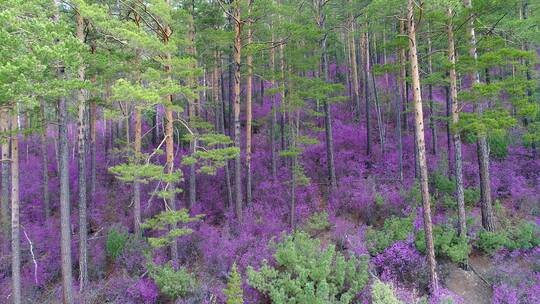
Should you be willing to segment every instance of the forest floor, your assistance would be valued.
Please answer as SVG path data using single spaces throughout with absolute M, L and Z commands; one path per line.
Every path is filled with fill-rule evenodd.
M 494 267 L 491 260 L 484 256 L 476 255 L 471 255 L 469 260 L 470 268 L 469 270 L 465 270 L 454 263 L 447 263 L 443 265 L 446 267 L 447 274 L 444 280 L 445 287 L 463 298 L 465 303 L 478 304 L 491 304 L 493 295 L 492 288 L 483 279 Z

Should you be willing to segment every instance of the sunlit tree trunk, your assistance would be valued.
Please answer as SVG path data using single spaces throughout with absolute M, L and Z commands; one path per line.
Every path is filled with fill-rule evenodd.
M 194 18 L 194 2 L 192 1 L 190 5 L 190 15 L 188 25 L 188 31 L 189 47 L 187 48 L 188 54 L 196 61 L 192 64 L 191 68 L 195 69 L 197 66 L 196 58 L 197 52 L 195 45 L 195 26 L 193 18 Z M 197 196 L 196 195 L 196 163 L 190 164 L 189 177 L 189 193 L 188 208 L 190 211 L 196 203 Z M 189 115 L 190 121 L 195 120 L 197 116 L 199 111 L 200 103 L 197 97 L 188 100 L 189 104 Z M 190 140 L 190 153 L 194 154 L 197 146 L 197 141 L 195 137 Z M 190 77 L 189 81 L 191 86 L 194 87 L 197 85 L 197 77 Z
M 465 214 L 464 191 L 462 167 L 462 161 L 461 138 L 459 132 L 454 132 L 453 138 L 455 153 L 455 165 L 456 191 L 458 210 L 459 232 L 460 236 L 465 237 L 466 235 L 466 221 Z M 447 27 L 448 43 L 448 55 L 451 66 L 449 73 L 450 83 L 450 88 L 452 103 L 452 124 L 457 124 L 459 120 L 458 93 L 457 90 L 457 79 L 455 66 L 456 62 L 454 37 L 453 28 L 453 10 L 449 7 L 447 11 L 448 23 Z
M 71 239 L 70 206 L 69 166 L 68 136 L 67 131 L 68 118 L 67 113 L 66 96 L 60 96 L 58 100 L 58 145 L 59 163 L 58 167 L 60 183 L 60 215 L 61 237 L 61 265 L 63 292 L 63 304 L 73 304 L 72 275 Z M 61 81 L 65 76 L 65 71 L 61 62 L 57 62 L 57 76 Z M 60 19 L 59 11 L 62 5 L 59 0 L 55 0 L 56 8 L 54 19 L 58 23 Z
M 477 145 L 477 151 L 479 167 L 481 198 L 481 204 L 482 224 L 483 228 L 489 231 L 495 231 L 495 220 L 492 207 L 490 177 L 489 148 L 486 135 L 482 134 L 478 134 Z M 474 21 L 475 17 L 471 16 L 468 21 L 469 49 L 469 55 L 477 61 L 476 35 L 475 32 Z M 479 118 L 483 111 L 483 106 L 480 100 L 475 105 L 475 112 Z M 476 83 L 480 83 L 480 79 L 478 71 L 472 73 L 473 86 Z M 468 10 L 472 10 L 472 0 L 464 0 L 464 5 Z
M 252 107 L 253 71 L 252 67 L 253 59 L 252 55 L 248 54 L 246 57 L 247 72 L 246 89 L 246 202 L 249 207 L 252 203 L 252 170 L 251 166 L 252 142 Z M 247 43 L 248 45 L 252 43 L 252 36 L 251 23 L 249 20 L 246 25 L 247 25 Z M 248 16 L 251 12 L 251 0 L 247 0 L 248 4 Z
M 134 232 L 137 237 L 141 237 L 141 227 L 140 227 L 142 219 L 141 216 L 141 185 L 136 176 L 133 185 L 133 218 Z M 141 161 L 142 135 L 142 115 L 140 107 L 137 105 L 135 105 L 135 115 L 134 145 L 135 161 L 138 165 Z M 135 76 L 135 80 L 138 85 L 141 85 L 141 50 L 136 50 L 135 59 L 136 67 Z
M 0 204 L 1 228 L 6 240 L 10 239 L 10 221 L 9 208 L 10 200 L 9 196 L 10 190 L 10 152 L 9 123 L 10 119 L 9 114 L 9 109 L 5 107 L 0 110 L 0 133 L 2 133 L 1 140 L 2 157 L 1 162 L 2 167 L 1 170 L 2 187 L 1 191 Z
M 423 213 L 425 234 L 426 248 L 429 269 L 431 290 L 434 294 L 438 291 L 438 280 L 436 270 L 436 265 L 432 229 L 431 212 L 426 156 L 424 134 L 423 113 L 421 95 L 419 70 L 417 54 L 415 21 L 414 16 L 414 0 L 409 0 L 407 17 L 408 25 L 409 51 L 409 57 L 411 65 L 411 69 L 413 96 L 414 106 L 416 142 L 418 149 L 418 155 L 420 166 L 420 181 L 422 197 Z
M 45 99 L 42 97 L 40 97 L 40 113 L 42 128 L 40 136 L 40 144 L 42 167 L 42 178 L 43 188 L 42 192 L 43 196 L 43 203 L 44 213 L 47 220 L 50 216 L 50 204 L 49 185 L 48 162 L 47 136 L 47 124 L 45 114 Z
M 85 300 L 86 287 L 88 279 L 87 266 L 87 207 L 86 154 L 86 144 L 85 140 L 86 124 L 86 118 L 85 114 L 86 106 L 85 94 L 84 89 L 79 89 L 78 94 L 78 167 L 78 171 L 79 225 L 79 282 L 80 300 L 83 304 Z M 76 14 L 77 28 L 77 37 L 81 43 L 85 43 L 84 24 L 83 17 L 78 13 Z M 82 63 L 78 71 L 78 77 L 81 82 L 85 80 L 85 67 Z
M 19 189 L 19 162 L 18 141 L 19 129 L 17 115 L 17 111 L 14 105 L 11 117 L 11 126 L 12 130 L 11 145 L 11 227 L 11 240 L 12 284 L 12 295 L 14 304 L 22 304 L 21 289 L 21 272 L 20 229 L 19 208 L 20 210 Z
M 366 120 L 365 118 L 366 140 L 366 153 L 369 157 L 371 154 L 371 133 L 370 110 L 370 106 L 369 75 L 369 38 L 367 31 L 362 34 L 362 44 L 361 42 L 363 65 L 363 78 L 364 82 L 363 89 L 364 87 L 365 108 L 365 112 Z
M 361 120 L 360 99 L 358 68 L 356 63 L 357 51 L 356 53 L 355 34 L 355 28 L 354 19 L 352 14 L 350 14 L 349 19 L 348 45 L 349 45 L 352 82 L 353 101 L 356 107 L 357 120 L 359 121 Z M 349 4 L 351 1 L 349 0 Z
M 241 38 L 242 32 L 242 24 L 241 17 L 240 0 L 235 0 L 234 3 L 233 13 L 234 19 L 234 32 L 235 32 L 233 49 L 234 67 L 234 83 L 233 87 L 234 95 L 234 143 L 236 148 L 240 150 L 241 148 L 241 135 L 240 112 L 240 100 L 241 78 L 241 56 L 242 42 Z M 241 160 L 240 153 L 235 158 L 235 213 L 238 220 L 242 221 L 242 205 Z

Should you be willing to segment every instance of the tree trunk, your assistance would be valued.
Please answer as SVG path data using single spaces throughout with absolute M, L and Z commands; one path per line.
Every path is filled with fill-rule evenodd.
M 274 181 L 277 181 L 277 162 L 276 139 L 277 115 L 276 93 L 271 96 L 271 119 L 270 134 L 271 144 L 270 142 L 271 150 L 271 156 L 272 176 Z M 273 46 L 270 50 L 271 54 L 270 55 L 270 68 L 272 75 L 271 87 L 274 88 L 276 84 L 274 75 L 275 71 L 275 51 Z M 272 30 L 272 46 L 275 43 L 274 34 Z
M 459 132 L 455 132 L 453 136 L 455 155 L 455 165 L 456 191 L 458 211 L 459 233 L 461 237 L 466 237 L 466 219 L 464 197 L 464 190 L 462 168 L 462 162 L 461 139 Z M 447 11 L 448 23 L 447 29 L 448 39 L 448 55 L 451 66 L 449 73 L 450 79 L 450 87 L 452 102 L 452 124 L 457 124 L 459 120 L 458 93 L 457 90 L 457 79 L 455 66 L 456 62 L 453 27 L 453 10 L 449 7 Z
M 432 138 L 431 147 L 432 154 L 437 155 L 437 134 L 435 116 L 435 112 L 433 96 L 433 85 L 428 83 L 428 94 L 430 113 L 430 126 Z M 428 43 L 428 71 L 429 75 L 433 75 L 432 52 L 431 32 L 429 32 L 427 41 Z M 428 32 L 430 27 L 428 22 Z
M 449 170 L 450 171 L 451 165 L 450 167 L 451 161 L 451 154 L 452 140 L 450 123 L 451 117 L 451 101 L 450 90 L 449 86 L 445 86 L 446 106 L 446 119 L 447 117 L 446 123 L 447 145 L 447 159 Z M 447 172 L 449 177 L 451 176 L 451 172 Z
M 363 58 L 364 88 L 365 108 L 365 112 L 366 120 L 365 118 L 366 138 L 366 155 L 371 156 L 371 137 L 370 114 L 370 103 L 369 80 L 369 37 L 367 32 L 362 33 L 362 43 L 361 43 Z
M 331 112 L 330 106 L 326 95 L 323 99 L 323 103 L 325 119 L 326 147 L 327 157 L 328 177 L 330 184 L 330 193 L 334 194 L 337 187 L 334 159 L 334 148 Z M 322 1 L 320 1 L 319 6 L 320 22 L 319 26 L 324 36 L 321 41 L 321 64 L 322 73 L 326 82 L 330 82 L 328 67 L 327 41 L 326 30 L 325 17 L 323 12 Z
M 406 60 L 407 62 L 406 49 L 404 48 L 400 48 L 399 56 L 400 66 L 400 76 L 401 98 L 402 126 L 405 131 L 408 131 L 408 124 L 407 105 L 408 101 L 407 80 L 406 82 L 407 75 Z M 406 28 L 404 20 L 400 20 L 400 34 L 405 35 Z
M 489 153 L 489 148 L 486 135 L 482 134 L 478 134 L 477 147 L 477 151 L 479 167 L 481 198 L 482 227 L 488 231 L 495 231 L 495 221 L 493 211 L 491 198 Z M 468 23 L 469 45 L 469 54 L 476 62 L 477 58 L 476 39 L 474 24 L 474 18 L 471 16 Z M 480 101 L 475 104 L 475 112 L 479 118 L 483 111 L 483 106 Z M 481 81 L 477 70 L 472 75 L 473 84 Z M 464 4 L 467 9 L 472 10 L 472 0 L 464 0 Z
M 252 72 L 253 72 L 252 66 L 253 58 L 251 54 L 247 54 L 246 59 L 247 70 L 246 97 L 246 164 L 246 200 L 247 206 L 252 206 L 252 177 L 251 158 L 252 150 L 251 152 L 252 140 L 252 100 L 253 78 Z M 248 21 L 246 25 L 247 25 L 247 45 L 250 45 L 252 42 L 252 37 L 251 22 Z M 251 12 L 251 0 L 248 0 L 248 16 Z
M 45 217 L 47 220 L 50 216 L 50 203 L 49 186 L 48 163 L 47 135 L 47 124 L 45 116 L 45 99 L 42 97 L 40 97 L 40 112 L 42 128 L 40 136 L 40 146 L 42 161 L 42 170 L 43 204 Z
M 241 135 L 240 112 L 240 100 L 241 78 L 241 53 L 242 43 L 241 38 L 242 32 L 242 28 L 240 6 L 240 0 L 235 0 L 234 3 L 233 13 L 235 18 L 234 23 L 234 27 L 235 33 L 233 50 L 234 64 L 234 143 L 236 148 L 241 152 Z M 241 158 L 240 153 L 235 158 L 235 212 L 237 220 L 241 222 L 242 220 L 242 197 Z
M 9 213 L 10 195 L 10 152 L 9 121 L 11 120 L 8 108 L 2 108 L 0 114 L 0 133 L 2 133 L 1 150 L 2 148 L 2 160 L 1 158 L 2 168 L 1 176 L 2 182 L 2 188 L 0 200 L 1 205 L 0 206 L 1 226 L 2 232 L 5 236 L 5 240 L 9 240 L 10 236 L 10 217 Z
M 141 228 L 140 226 L 142 221 L 141 212 L 141 185 L 136 176 L 133 185 L 133 221 L 134 233 L 137 237 L 141 237 Z M 140 164 L 142 156 L 141 154 L 142 144 L 142 115 L 140 107 L 137 105 L 135 105 L 135 119 L 134 142 L 134 158 L 136 163 Z M 141 51 L 137 48 L 136 53 L 135 64 L 136 62 L 135 80 L 137 85 L 142 85 L 141 80 Z
M 430 275 L 430 280 L 431 290 L 434 294 L 438 292 L 438 280 L 436 272 L 436 264 L 432 231 L 430 199 L 428 184 L 428 177 L 425 148 L 423 118 L 423 114 L 420 85 L 420 80 L 417 53 L 416 40 L 416 33 L 414 15 L 414 0 L 408 0 L 408 12 L 407 16 L 408 26 L 409 51 L 411 66 L 413 93 L 415 116 L 415 125 L 416 141 L 418 149 L 418 155 L 420 166 L 420 181 L 422 196 L 425 236 L 427 257 Z
M 350 55 L 351 70 L 353 94 L 353 100 L 356 107 L 357 120 L 360 121 L 361 119 L 360 102 L 359 81 L 358 72 L 358 68 L 356 62 L 356 58 L 357 56 L 356 51 L 355 36 L 354 38 L 355 32 L 355 27 L 353 15 L 351 14 L 349 17 L 349 21 L 350 29 L 348 35 L 348 40 Z
M 87 190 L 86 177 L 87 173 L 86 168 L 86 148 L 85 144 L 86 120 L 85 112 L 86 106 L 85 94 L 84 89 L 79 89 L 78 94 L 78 171 L 79 225 L 79 283 L 80 299 L 81 303 L 85 303 L 85 299 L 86 287 L 88 279 L 87 258 Z M 84 21 L 82 16 L 76 13 L 77 27 L 77 36 L 81 43 L 85 42 L 84 25 Z M 85 80 L 85 67 L 82 63 L 78 71 L 78 77 L 81 82 Z
M 11 244 L 12 266 L 12 280 L 13 288 L 12 290 L 13 304 L 22 304 L 21 289 L 21 272 L 20 229 L 20 225 L 19 210 L 20 206 L 19 195 L 19 163 L 18 140 L 19 131 L 17 115 L 17 111 L 14 105 L 11 121 L 11 126 L 13 131 L 11 141 L 11 159 L 12 163 L 11 168 L 11 175 L 12 179 L 11 184 Z
M 70 208 L 69 164 L 68 134 L 67 130 L 68 120 L 68 114 L 65 96 L 60 96 L 58 100 L 58 146 L 59 162 L 58 166 L 60 185 L 60 213 L 61 235 L 61 267 L 63 290 L 63 304 L 73 304 L 72 277 L 71 237 Z M 57 62 L 57 74 L 60 81 L 65 77 L 65 71 L 61 62 Z M 60 6 L 62 5 L 59 0 L 55 0 L 56 9 L 54 18 L 55 22 L 59 22 L 60 18 Z
M 190 8 L 190 16 L 188 24 L 189 45 L 187 49 L 188 54 L 192 56 L 193 60 L 196 60 L 197 51 L 195 45 L 195 27 L 193 18 L 194 14 L 193 9 L 193 3 L 191 3 Z M 196 163 L 190 164 L 189 185 L 189 193 L 188 210 L 191 210 L 196 203 Z M 200 102 L 196 97 L 192 100 L 188 100 L 189 104 L 189 117 L 191 122 L 193 122 L 199 114 L 200 110 Z M 193 154 L 196 152 L 197 140 L 194 136 L 190 141 L 190 153 Z M 189 81 L 192 87 L 195 87 L 197 84 L 197 77 L 190 77 Z M 190 66 L 194 69 L 197 68 L 197 62 L 196 61 Z

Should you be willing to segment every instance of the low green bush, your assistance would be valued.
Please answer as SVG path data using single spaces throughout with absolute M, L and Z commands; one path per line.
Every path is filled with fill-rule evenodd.
M 433 227 L 433 234 L 435 254 L 441 257 L 447 257 L 453 262 L 458 263 L 462 263 L 466 262 L 471 251 L 471 247 L 468 243 L 468 238 L 460 237 L 454 228 L 446 226 L 437 225 Z M 415 242 L 416 248 L 421 252 L 425 254 L 426 250 L 425 235 L 425 230 L 421 230 L 416 234 Z
M 377 279 L 373 282 L 371 294 L 372 298 L 372 304 L 400 304 L 404 303 L 397 298 L 391 285 L 385 283 Z
M 105 242 L 106 255 L 114 261 L 121 255 L 124 249 L 129 236 L 127 231 L 119 227 L 112 227 L 109 231 L 107 235 L 106 244 Z
M 176 270 L 169 264 L 166 264 L 162 266 L 151 263 L 148 266 L 149 275 L 154 281 L 159 288 L 160 292 L 174 300 L 185 296 L 192 291 L 195 285 L 195 278 L 183 268 Z
M 413 232 L 413 217 L 410 216 L 405 218 L 392 217 L 385 220 L 383 227 L 379 231 L 369 227 L 366 233 L 366 244 L 371 255 L 375 255 L 382 252 L 387 248 L 393 245 L 396 241 L 405 240 Z
M 478 239 L 476 242 L 476 246 L 482 251 L 488 254 L 492 255 L 502 248 L 505 248 L 511 251 L 519 249 L 530 249 L 539 245 L 540 245 L 540 227 L 539 227 L 533 223 L 527 222 L 523 222 L 517 225 L 508 225 L 508 228 L 493 232 L 482 230 L 478 233 Z
M 300 231 L 289 236 L 285 236 L 281 243 L 275 244 L 276 250 L 274 257 L 277 265 L 271 266 L 265 261 L 260 269 L 256 271 L 249 266 L 247 273 L 249 285 L 268 296 L 274 304 L 296 303 L 325 304 L 339 303 L 343 304 L 352 303 L 356 296 L 364 287 L 368 280 L 368 267 L 367 258 L 346 257 L 341 253 L 336 251 L 335 246 L 321 247 L 320 240 L 311 238 L 307 233 Z
M 304 225 L 304 230 L 307 232 L 312 233 L 316 233 L 327 230 L 331 228 L 331 225 L 329 221 L 328 214 L 327 212 L 316 212 L 310 217 L 308 219 Z

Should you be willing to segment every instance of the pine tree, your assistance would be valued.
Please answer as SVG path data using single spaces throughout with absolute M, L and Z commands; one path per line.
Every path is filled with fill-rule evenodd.
M 229 274 L 228 283 L 227 281 L 227 286 L 224 290 L 224 294 L 226 295 L 227 299 L 226 304 L 243 304 L 244 302 L 243 298 L 242 281 L 240 274 L 237 269 L 236 263 L 234 263 Z

